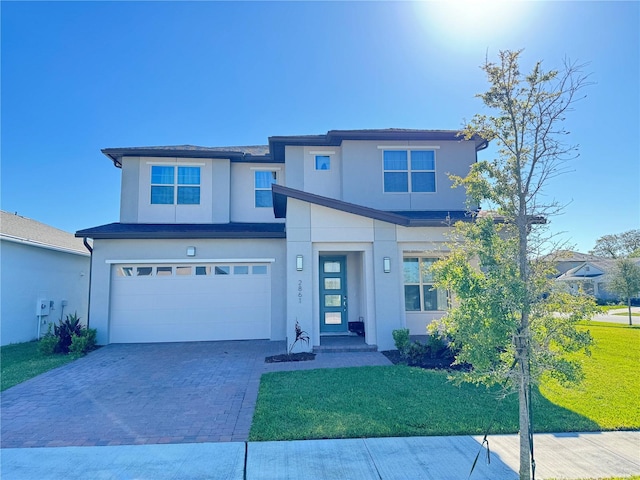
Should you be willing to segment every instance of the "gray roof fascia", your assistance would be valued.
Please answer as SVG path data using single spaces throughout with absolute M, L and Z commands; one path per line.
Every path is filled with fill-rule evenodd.
M 286 218 L 286 199 L 291 198 L 337 210 L 387 222 L 399 225 L 408 226 L 410 222 L 408 218 L 400 215 L 342 201 L 275 184 L 272 187 L 272 193 L 274 197 L 274 211 L 276 218 Z
M 401 226 L 408 227 L 440 227 L 449 226 L 446 220 L 450 212 L 443 211 L 433 212 L 434 216 L 431 218 L 414 218 L 394 212 L 380 210 L 306 192 L 275 184 L 271 186 L 274 199 L 274 211 L 276 218 L 286 218 L 286 199 L 291 198 L 344 212 L 382 221 Z M 473 221 L 473 216 L 463 218 L 457 218 L 458 221 Z
M 284 163 L 274 160 L 270 154 L 262 155 L 254 155 L 241 151 L 236 150 L 212 149 L 203 148 L 199 149 L 175 148 L 170 147 L 162 148 L 129 147 L 131 148 L 105 148 L 100 151 L 109 158 L 117 168 L 121 168 L 122 164 L 122 158 L 127 156 L 136 157 L 169 157 L 192 158 L 218 158 L 229 159 L 233 162 L 278 163 Z
M 275 239 L 286 238 L 285 223 L 240 223 L 218 224 L 132 224 L 112 223 L 78 231 L 74 233 L 76 237 L 98 239 L 222 239 Z

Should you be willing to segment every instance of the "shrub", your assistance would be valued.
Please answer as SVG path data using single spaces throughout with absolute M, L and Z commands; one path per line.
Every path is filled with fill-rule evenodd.
M 79 336 L 81 333 L 83 328 L 80 323 L 80 319 L 76 313 L 69 315 L 67 315 L 64 321 L 60 320 L 59 325 L 54 325 L 54 336 L 58 338 L 58 344 L 56 349 L 56 353 L 68 353 L 72 340 L 73 335 Z
M 429 354 L 431 358 L 435 358 L 442 355 L 447 348 L 447 344 L 442 337 L 435 334 L 428 335 L 427 344 Z
M 89 329 L 83 328 L 79 335 L 73 335 L 69 349 L 69 353 L 77 357 L 82 356 L 95 349 L 97 330 L 95 329 Z
M 406 354 L 405 358 L 409 365 L 412 366 L 421 365 L 424 359 L 430 352 L 429 346 L 427 344 L 416 341 L 409 343 Z
M 403 358 L 407 359 L 408 351 L 409 347 L 411 343 L 410 338 L 409 329 L 398 329 L 392 331 L 392 333 L 395 345 L 400 354 Z
M 51 355 L 55 353 L 58 345 L 58 337 L 53 336 L 50 332 L 43 337 L 39 340 L 38 345 L 39 352 L 44 355 Z

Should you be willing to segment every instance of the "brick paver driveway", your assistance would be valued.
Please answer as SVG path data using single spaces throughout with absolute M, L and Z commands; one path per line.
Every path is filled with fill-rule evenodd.
M 378 353 L 320 354 L 314 361 L 283 364 L 265 364 L 264 357 L 285 351 L 285 342 L 255 341 L 229 341 L 158 344 L 115 344 L 104 347 L 83 358 L 2 392 L 1 397 L 1 444 L 3 448 L 210 442 L 247 440 L 257 396 L 261 374 L 267 371 L 289 369 L 388 364 L 386 358 Z

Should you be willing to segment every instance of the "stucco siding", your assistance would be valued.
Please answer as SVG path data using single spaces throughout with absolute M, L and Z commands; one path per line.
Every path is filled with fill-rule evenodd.
M 140 184 L 140 157 L 122 157 L 121 189 L 120 212 L 120 222 L 125 223 L 137 223 L 139 216 Z
M 300 190 L 305 190 L 305 171 L 304 173 L 305 165 L 305 148 L 300 146 L 285 146 L 285 164 L 287 175 L 287 181 L 283 184 L 288 187 Z
M 283 185 L 286 181 L 284 168 L 282 164 L 262 164 L 240 163 L 231 163 L 230 212 L 230 218 L 232 222 L 284 222 L 284 220 L 274 218 L 273 207 L 256 207 L 255 202 L 255 171 L 276 171 L 277 183 Z
M 342 157 L 349 160 L 342 163 L 342 197 L 344 201 L 382 210 L 459 210 L 464 208 L 466 196 L 463 188 L 451 189 L 452 182 L 448 177 L 448 173 L 464 176 L 468 173 L 471 165 L 475 160 L 475 150 L 472 142 L 456 142 L 368 141 L 344 141 L 342 147 Z M 409 150 L 413 147 L 434 147 L 436 161 L 436 193 L 385 193 L 383 186 L 383 150 L 384 146 L 395 147 L 405 147 Z
M 60 318 L 76 312 L 84 324 L 87 320 L 90 256 L 67 253 L 8 241 L 0 241 L 1 287 L 1 332 L 0 337 L 2 345 L 33 340 L 37 338 L 38 330 L 38 319 L 36 315 L 36 304 L 39 299 L 53 301 L 53 307 L 47 316 L 42 317 L 41 333 L 46 333 L 49 324 L 58 322 Z M 62 308 L 62 300 L 68 303 Z
M 342 199 L 342 159 L 340 147 L 305 147 L 304 152 L 304 191 L 315 194 L 331 198 Z M 330 159 L 330 167 L 325 170 L 316 170 L 316 155 L 328 156 Z
M 124 157 L 123 162 L 121 204 L 121 223 L 225 223 L 229 221 L 229 203 L 230 161 L 226 159 L 190 159 L 159 157 Z M 200 203 L 196 205 L 167 205 L 151 204 L 151 169 L 152 165 L 180 165 L 200 167 Z

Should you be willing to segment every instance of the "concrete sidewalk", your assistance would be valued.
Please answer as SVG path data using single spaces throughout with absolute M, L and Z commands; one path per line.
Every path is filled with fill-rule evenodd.
M 491 455 L 489 465 L 486 460 L 486 450 L 481 448 L 482 436 L 384 438 L 274 442 L 191 443 L 186 444 L 0 449 L 2 480 L 93 479 L 228 479 L 232 480 L 289 479 L 347 479 L 354 480 L 427 479 L 434 480 L 467 479 L 477 452 L 483 452 L 470 479 L 512 480 L 518 478 L 518 439 L 516 435 L 489 436 Z M 577 479 L 640 475 L 640 432 L 596 432 L 590 433 L 540 434 L 535 436 L 536 479 Z

